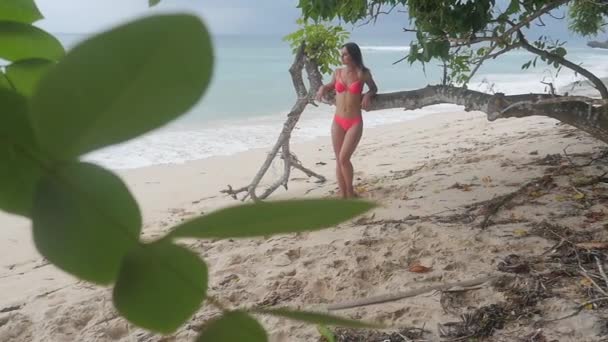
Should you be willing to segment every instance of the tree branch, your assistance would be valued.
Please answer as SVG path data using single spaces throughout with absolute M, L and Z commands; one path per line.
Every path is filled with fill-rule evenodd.
M 479 60 L 476 64 L 475 68 L 472 71 L 468 76 L 464 83 L 467 84 L 469 82 L 479 69 L 483 63 L 483 62 L 489 58 L 490 58 L 492 51 L 497 48 L 497 44 L 493 44 L 490 49 L 488 49 L 487 53 L 481 58 Z
M 567 60 L 563 57 L 535 47 L 528 43 L 522 32 L 518 30 L 519 41 L 522 47 L 527 50 L 535 54 L 545 58 L 551 61 L 556 62 L 571 69 L 572 70 L 584 76 L 591 81 L 596 88 L 600 92 L 602 99 L 608 99 L 608 90 L 602 81 L 592 73 L 586 69 L 572 62 Z
M 503 36 L 504 37 L 510 36 L 512 34 L 520 30 L 520 29 L 541 16 L 565 4 L 571 0 L 558 0 L 549 3 L 544 7 L 538 10 L 530 16 L 525 18 L 520 22 L 512 27 L 511 29 L 507 30 Z
M 548 94 L 523 94 L 506 96 L 500 93 L 494 94 L 488 94 L 463 88 L 448 86 L 429 86 L 420 89 L 381 94 L 376 95 L 372 104 L 370 110 L 401 108 L 408 110 L 412 110 L 436 104 L 447 103 L 462 105 L 466 111 L 480 111 L 487 114 L 488 120 L 493 121 L 499 118 L 524 117 L 537 115 L 550 117 L 578 128 L 607 143 L 608 143 L 608 104 L 604 101 L 600 101 L 585 97 L 558 97 Z
M 304 51 L 304 45 L 301 45 L 297 52 L 292 65 L 289 70 L 292 78 L 292 82 L 298 97 L 296 102 L 289 113 L 277 140 L 258 172 L 248 186 L 235 190 L 228 184 L 228 189 L 220 191 L 237 199 L 237 195 L 242 192 L 247 192 L 242 201 L 250 197 L 252 200 L 257 201 L 265 199 L 282 185 L 287 188 L 290 173 L 292 167 L 302 170 L 310 177 L 317 177 L 319 181 L 324 182 L 325 178 L 313 172 L 306 172 L 307 169 L 301 165 L 297 159 L 290 151 L 290 144 L 291 133 L 307 105 L 313 101 L 312 97 L 322 84 L 322 77 L 316 64 L 308 59 Z M 259 196 L 256 194 L 256 190 L 264 176 L 268 170 L 279 151 L 280 149 L 284 165 L 283 175 L 273 183 Z M 310 91 L 307 90 L 302 77 L 302 72 L 305 67 L 309 78 Z
M 498 36 L 494 36 L 490 37 L 486 36 L 479 37 L 457 38 L 452 38 L 448 41 L 455 44 L 451 47 L 471 45 L 483 42 L 498 42 L 507 38 L 536 19 L 565 4 L 571 0 L 559 0 L 551 2 L 522 20 L 518 23 L 513 25 L 509 30 Z M 501 22 L 496 20 L 493 22 Z

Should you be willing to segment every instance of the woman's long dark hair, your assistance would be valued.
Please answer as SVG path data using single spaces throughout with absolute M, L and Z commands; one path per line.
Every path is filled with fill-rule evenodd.
M 364 65 L 361 51 L 359 47 L 356 43 L 352 42 L 348 42 L 342 46 L 342 48 L 346 48 L 347 51 L 353 60 L 356 65 L 364 72 L 368 70 Z

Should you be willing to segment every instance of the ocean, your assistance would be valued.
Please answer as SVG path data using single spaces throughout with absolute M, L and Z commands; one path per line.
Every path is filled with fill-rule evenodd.
M 99 150 L 84 156 L 85 160 L 92 161 L 112 169 L 128 169 L 160 164 L 181 163 L 213 156 L 228 155 L 254 148 L 270 147 L 276 140 L 288 113 L 296 98 L 288 71 L 294 59 L 290 47 L 280 36 L 232 36 L 214 36 L 216 63 L 212 83 L 200 102 L 176 121 L 162 128 L 124 143 Z M 424 67 L 418 64 L 411 65 L 406 62 L 394 63 L 407 54 L 409 42 L 400 35 L 363 35 L 350 38 L 361 46 L 365 64 L 371 69 L 380 92 L 415 89 L 440 82 L 441 68 L 433 61 Z M 524 50 L 517 50 L 485 63 L 469 85 L 470 89 L 507 93 L 546 92 L 546 86 L 539 81 L 552 82 L 558 87 L 564 87 L 577 79 L 572 71 L 563 69 L 555 80 L 555 69 L 539 61 L 536 67 L 524 71 L 520 67 L 534 56 Z M 292 139 L 295 143 L 328 136 L 334 108 L 321 104 L 319 107 L 308 106 L 295 129 Z M 397 109 L 364 113 L 365 128 L 410 120 L 433 113 L 461 110 L 457 105 L 443 104 L 412 111 Z M 592 49 L 585 46 L 583 40 L 568 44 L 568 58 L 602 77 L 608 76 L 608 50 Z M 68 49 L 86 36 L 60 35 L 57 36 Z

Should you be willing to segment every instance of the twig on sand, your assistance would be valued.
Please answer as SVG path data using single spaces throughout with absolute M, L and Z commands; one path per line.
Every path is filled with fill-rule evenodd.
M 584 164 L 577 164 L 571 159 L 571 155 L 567 154 L 567 149 L 572 145 L 567 145 L 563 150 L 564 155 L 567 159 L 570 164 L 575 167 L 585 167 L 590 166 L 595 162 L 597 161 L 608 157 L 608 150 L 605 150 L 600 153 L 598 157 L 593 158 L 588 162 Z
M 525 184 L 517 190 L 513 192 L 503 195 L 494 198 L 484 203 L 484 219 L 481 224 L 480 223 L 481 228 L 486 228 L 491 224 L 491 219 L 500 209 L 511 201 L 516 197 L 521 194 L 525 193 L 530 187 L 539 188 L 543 188 L 552 183 L 553 179 L 549 176 L 542 176 L 544 177 L 537 178 Z
M 596 264 L 597 262 L 598 269 L 605 282 L 608 288 L 608 278 L 605 272 L 604 271 L 602 264 L 602 261 L 596 256 L 595 255 Z
M 576 310 L 572 313 L 562 317 L 556 319 L 548 320 L 544 321 L 547 322 L 553 322 L 566 319 L 572 317 L 576 316 L 578 314 L 586 307 L 591 304 L 602 301 L 607 300 L 608 300 L 608 297 L 601 297 L 586 302 L 578 306 Z
M 476 279 L 453 283 L 440 284 L 421 288 L 398 293 L 381 295 L 347 302 L 329 305 L 327 310 L 339 310 L 364 306 L 399 300 L 410 297 L 418 296 L 418 295 L 433 291 L 445 291 L 456 287 L 461 288 L 474 287 L 480 285 L 496 278 L 498 276 L 486 276 Z
M 587 273 L 584 269 L 584 268 L 581 267 L 582 270 L 584 270 L 580 272 L 580 274 L 593 284 L 596 289 L 605 296 L 607 296 L 608 298 L 608 293 L 597 284 Z

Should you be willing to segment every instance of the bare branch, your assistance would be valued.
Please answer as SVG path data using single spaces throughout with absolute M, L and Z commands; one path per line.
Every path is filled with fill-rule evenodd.
M 382 11 L 382 4 L 377 4 L 378 5 L 375 13 L 374 12 L 374 7 L 376 4 L 372 3 L 370 7 L 369 18 L 364 22 L 358 25 L 357 26 L 357 27 L 361 27 L 367 25 L 371 22 L 376 23 L 379 16 L 381 14 L 387 15 L 391 13 L 399 4 L 395 4 L 387 11 Z
M 490 49 L 488 49 L 487 53 L 481 58 L 480 58 L 475 67 L 466 79 L 465 84 L 469 82 L 479 69 L 485 60 L 486 60 L 491 57 L 491 53 L 497 46 L 497 44 L 493 44 Z
M 453 38 L 449 40 L 454 46 L 467 45 L 471 45 L 483 42 L 497 42 L 505 39 L 511 36 L 511 35 L 543 15 L 546 14 L 570 1 L 571 0 L 558 0 L 549 3 L 529 16 L 524 18 L 524 19 L 509 29 L 499 36 L 483 36 L 479 37 L 473 36 L 465 38 Z M 495 22 L 500 22 L 496 20 Z
M 528 43 L 524 36 L 522 32 L 518 30 L 519 41 L 522 47 L 527 50 L 535 54 L 562 65 L 569 68 L 577 73 L 581 74 L 591 81 L 596 88 L 600 93 L 603 99 L 608 99 L 608 90 L 602 81 L 596 76 L 592 73 L 586 69 L 570 61 L 559 55 L 551 53 L 547 51 L 539 49 L 535 47 Z
M 292 167 L 302 170 L 308 170 L 301 165 L 295 156 L 291 153 L 289 144 L 292 132 L 306 106 L 312 102 L 312 97 L 322 84 L 322 76 L 318 70 L 318 66 L 312 61 L 307 58 L 304 51 L 304 45 L 301 45 L 296 54 L 293 65 L 289 69 L 294 87 L 298 97 L 296 102 L 288 114 L 282 130 L 274 146 L 268 154 L 266 159 L 262 166 L 249 185 L 235 190 L 228 184 L 228 189 L 220 191 L 237 199 L 237 195 L 241 192 L 247 192 L 243 200 L 249 197 L 255 201 L 266 199 L 273 192 L 281 186 L 287 188 L 287 185 Z M 255 191 L 277 155 L 280 149 L 284 165 L 283 175 L 273 183 L 258 197 Z M 305 68 L 308 75 L 310 87 L 310 91 L 307 90 L 302 77 L 302 72 Z M 321 182 L 325 181 L 325 178 L 313 172 L 304 172 L 310 177 L 317 177 Z
M 516 32 L 536 19 L 549 12 L 565 4 L 571 0 L 558 0 L 549 3 L 545 6 L 534 13 L 528 17 L 524 18 L 522 21 L 515 25 L 510 29 L 506 31 L 503 37 L 507 37 Z

